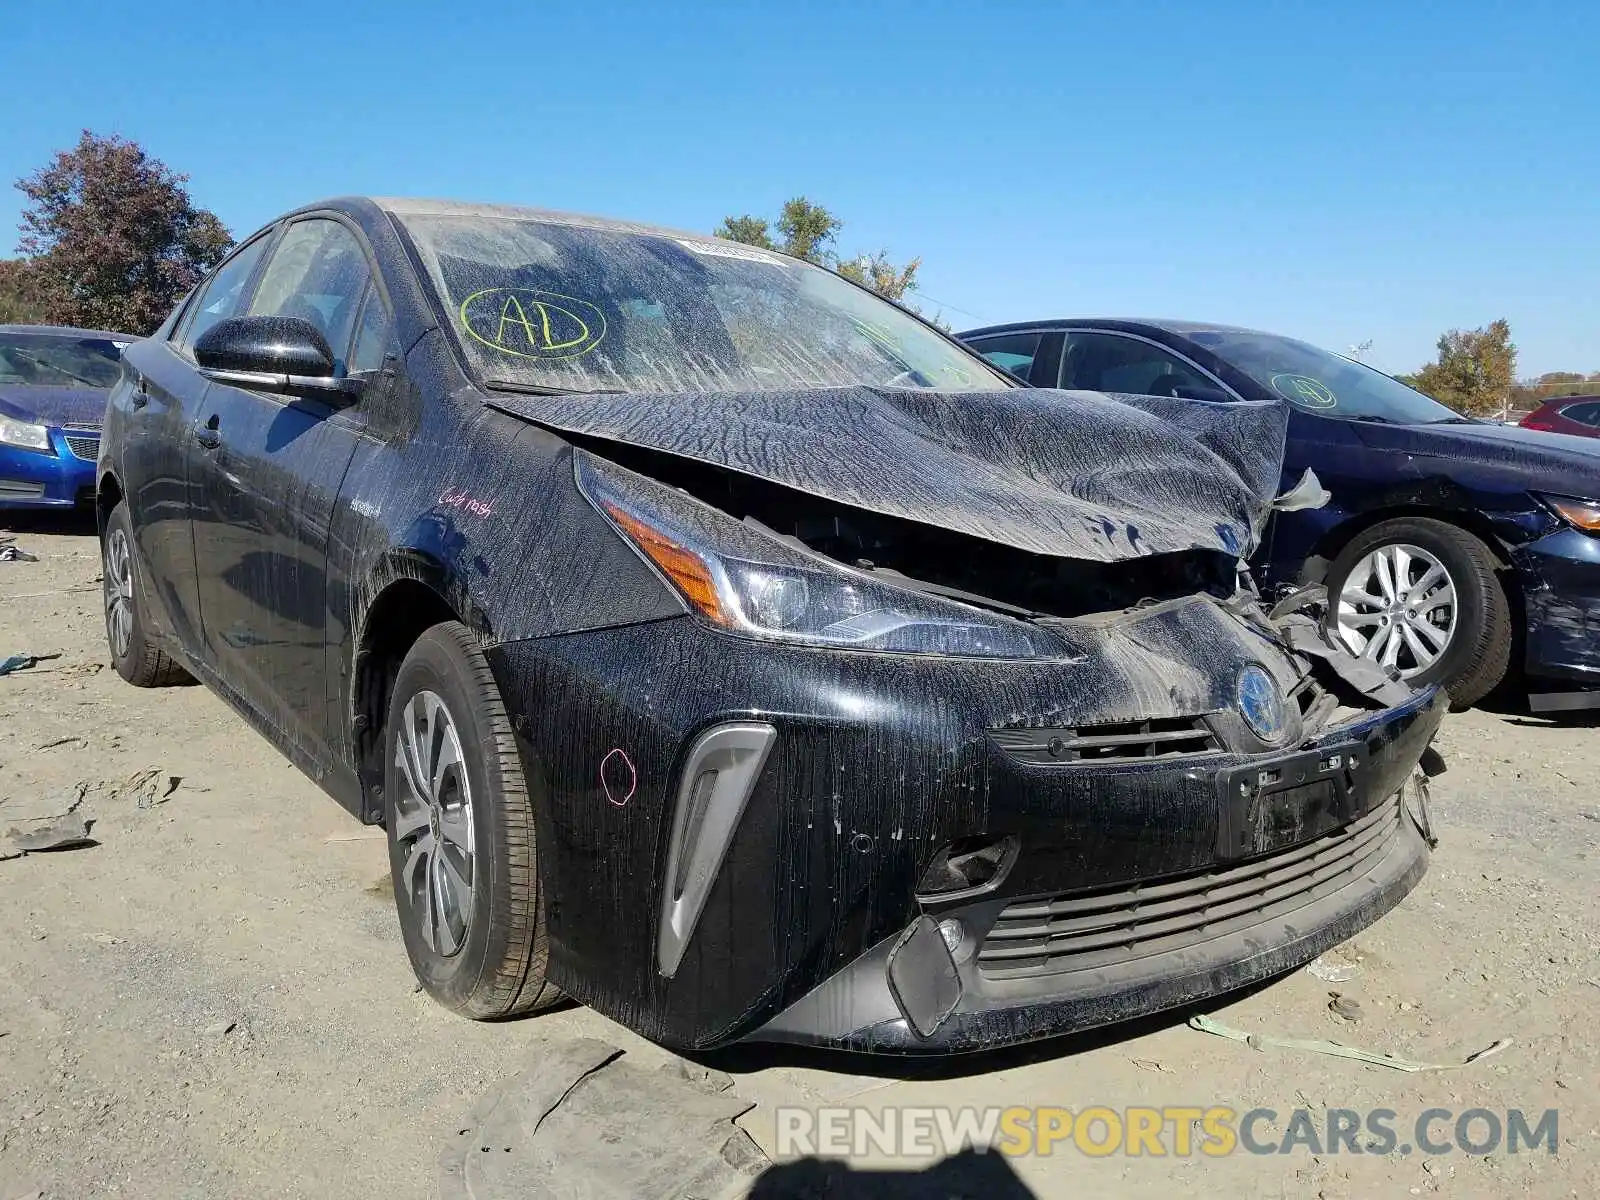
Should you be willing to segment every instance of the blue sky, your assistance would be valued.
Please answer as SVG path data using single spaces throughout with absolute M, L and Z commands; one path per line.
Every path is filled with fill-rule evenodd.
M 1578 0 L 1297 3 L 859 3 L 749 4 L 418 3 L 408 0 L 140 7 L 83 0 L 71 6 L 28 4 L 8 13 L 0 81 L 0 181 L 28 174 L 87 128 L 129 136 L 190 177 L 193 195 L 241 235 L 295 204 L 337 193 L 417 194 L 535 204 L 709 230 L 728 212 L 774 213 L 785 198 L 803 192 L 845 218 L 840 248 L 923 256 L 922 294 L 957 327 L 1042 315 L 1103 314 L 1183 316 L 1264 326 L 1341 350 L 1371 338 L 1370 362 L 1395 371 L 1421 364 L 1441 331 L 1508 317 L 1521 350 L 1520 373 L 1600 368 L 1600 93 L 1594 82 L 1600 6 Z M 0 249 L 16 223 L 23 197 L 0 192 Z

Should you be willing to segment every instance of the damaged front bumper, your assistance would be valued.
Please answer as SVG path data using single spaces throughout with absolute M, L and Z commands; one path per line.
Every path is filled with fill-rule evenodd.
M 1213 598 L 1194 598 L 1065 625 L 1080 653 L 1071 660 L 1003 662 L 820 649 L 728 637 L 687 618 L 498 645 L 488 653 L 529 764 L 549 936 L 551 980 L 574 997 L 671 1048 L 707 1048 L 744 1040 L 777 1040 L 894 1053 L 977 1050 L 1097 1025 L 1237 987 L 1307 959 L 1377 918 L 1414 884 L 1426 865 L 1422 836 L 1396 801 L 1446 711 L 1443 693 L 1429 691 L 1384 708 L 1289 650 L 1280 636 Z M 1287 710 L 1284 736 L 1268 746 L 1247 729 L 1239 681 L 1257 669 L 1273 677 Z M 1005 846 L 990 879 L 955 890 L 930 880 L 932 866 L 978 844 Z
M 1182 771 L 1165 780 L 1146 777 L 1138 785 L 1186 789 L 1213 784 L 1219 805 L 1217 861 L 1203 870 L 1090 889 L 1063 888 L 1041 893 L 1042 867 L 1022 890 L 1007 885 L 988 895 L 944 904 L 926 900 L 919 916 L 746 1038 L 878 1053 L 925 1054 L 969 1052 L 1092 1028 L 1205 999 L 1297 967 L 1371 924 L 1400 901 L 1423 876 L 1432 842 L 1425 788 L 1403 778 L 1433 735 L 1446 706 L 1441 694 L 1430 690 L 1402 706 L 1327 733 L 1292 754 L 1266 756 L 1212 772 Z M 1262 830 L 1276 830 L 1285 844 L 1240 861 L 1231 852 L 1240 845 L 1259 850 Z

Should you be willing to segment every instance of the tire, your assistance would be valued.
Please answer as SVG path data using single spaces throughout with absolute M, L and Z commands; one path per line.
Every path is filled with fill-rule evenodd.
M 110 514 L 102 540 L 103 591 L 107 636 L 113 666 L 124 680 L 138 687 L 151 688 L 191 684 L 194 679 L 150 636 L 140 601 L 142 592 L 138 578 L 134 538 L 126 502 L 121 500 Z
M 1352 651 L 1384 661 L 1391 643 L 1399 642 L 1396 665 L 1412 686 L 1443 685 L 1455 711 L 1466 709 L 1492 692 L 1508 674 L 1513 644 L 1513 625 L 1508 599 L 1498 577 L 1495 558 L 1485 542 L 1460 527 L 1432 518 L 1409 517 L 1382 522 L 1354 538 L 1335 559 L 1328 576 L 1330 634 Z M 1446 621 L 1442 585 L 1427 583 L 1434 567 L 1442 568 L 1454 598 L 1450 628 L 1442 646 L 1436 640 Z M 1385 559 L 1397 602 L 1386 596 L 1381 559 Z M 1430 661 L 1414 652 L 1418 645 L 1436 656 Z M 1408 580 L 1397 580 L 1396 567 L 1405 567 Z M 1416 584 L 1428 588 L 1419 600 Z
M 474 1020 L 502 1018 L 551 1006 L 562 994 L 546 981 L 548 947 L 537 857 L 533 809 L 513 729 L 486 660 L 465 626 L 451 621 L 427 630 L 407 655 L 396 678 L 385 734 L 385 812 L 394 893 L 406 948 L 419 982 L 441 1004 Z

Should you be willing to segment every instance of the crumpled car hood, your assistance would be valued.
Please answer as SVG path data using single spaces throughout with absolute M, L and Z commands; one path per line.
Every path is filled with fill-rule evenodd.
M 562 396 L 490 395 L 489 405 L 557 431 L 625 443 L 695 459 L 876 513 L 934 525 L 1040 554 L 1103 561 L 1202 548 L 1245 557 L 1254 546 L 1280 480 L 1288 408 L 1279 403 L 1217 403 L 1041 389 L 957 393 L 915 389 L 857 387 L 757 393 L 601 394 Z

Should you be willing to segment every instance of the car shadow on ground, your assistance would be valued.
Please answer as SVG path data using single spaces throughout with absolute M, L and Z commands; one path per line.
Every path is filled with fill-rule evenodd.
M 90 508 L 80 507 L 71 509 L 38 511 L 25 509 L 11 510 L 0 508 L 0 532 L 23 538 L 30 534 L 47 535 L 95 535 L 97 531 L 94 511 Z
M 1034 1200 L 1036 1193 L 1026 1186 L 1003 1155 L 966 1150 L 921 1170 L 858 1170 L 841 1161 L 804 1158 L 771 1166 L 756 1178 L 747 1194 L 750 1200 L 968 1200 Z
M 1526 728 L 1558 729 L 1563 728 L 1592 728 L 1600 725 L 1600 689 L 1594 695 L 1595 706 L 1542 712 L 1532 710 L 1525 696 L 1515 696 L 1502 699 L 1495 697 L 1480 703 L 1477 707 L 1508 725 Z

